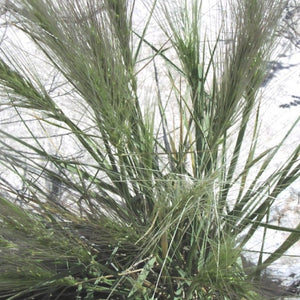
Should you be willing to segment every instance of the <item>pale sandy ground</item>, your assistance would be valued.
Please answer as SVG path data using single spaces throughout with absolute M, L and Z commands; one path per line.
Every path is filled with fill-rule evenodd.
M 289 18 L 296 24 L 296 32 L 293 32 L 295 40 L 294 41 L 298 39 L 298 47 L 292 44 L 288 38 L 282 40 L 277 52 L 277 64 L 274 69 L 273 76 L 262 89 L 262 136 L 260 144 L 261 149 L 272 146 L 277 143 L 286 131 L 300 115 L 300 105 L 296 105 L 300 98 L 300 29 L 297 24 L 300 14 L 299 9 L 296 15 Z M 276 201 L 271 217 L 274 224 L 279 224 L 288 227 L 294 227 L 300 222 L 300 180 L 295 183 L 288 190 L 284 191 Z M 288 285 L 300 279 L 300 241 L 286 253 L 292 256 L 286 256 L 282 258 L 275 264 L 268 268 L 268 272 Z M 153 91 L 155 88 L 155 84 L 153 76 L 153 66 L 151 63 L 144 71 L 140 73 L 139 81 L 140 85 L 140 96 L 150 102 L 153 97 Z M 300 138 L 300 125 L 297 125 L 288 141 L 285 145 L 277 158 L 277 162 L 271 167 L 275 168 L 286 158 L 292 148 L 299 144 Z M 264 250 L 268 252 L 276 249 L 282 242 L 287 235 L 280 232 L 269 231 Z M 165 40 L 156 24 L 152 23 L 146 38 L 158 45 L 162 45 Z M 210 1 L 208 6 L 204 8 L 206 21 L 212 24 L 218 24 L 221 20 L 216 18 L 213 12 L 217 12 L 219 8 L 216 4 Z M 147 12 L 142 2 L 137 1 L 137 16 L 134 21 L 137 29 L 143 26 Z M 258 233 L 245 248 L 252 251 L 259 250 L 260 246 L 259 240 L 262 232 Z M 160 87 L 162 91 L 162 97 L 167 97 L 168 87 L 168 81 L 163 79 L 160 83 Z M 11 111 L 2 111 L 0 117 L 1 125 L 6 120 L 12 120 Z M 17 123 L 15 128 L 10 124 L 7 128 L 8 131 L 22 133 L 23 127 Z M 70 139 L 68 142 L 69 148 L 64 150 L 71 155 L 75 148 L 79 150 Z M 170 119 L 178 120 L 178 116 L 175 110 L 170 109 L 168 112 Z M 160 64 L 158 59 L 158 73 L 163 75 L 166 70 L 163 65 Z M 247 257 L 253 261 L 257 258 L 255 253 L 247 252 Z M 24 38 L 21 43 L 30 49 L 30 46 Z M 216 27 L 209 25 L 208 30 L 214 31 Z M 53 147 L 44 140 L 45 147 Z M 149 49 L 145 48 L 145 55 L 150 54 Z M 43 64 L 40 62 L 37 67 L 43 68 Z M 64 105 L 68 109 L 67 100 Z M 226 6 L 222 7 L 226 12 Z M 77 111 L 79 115 L 81 111 Z M 5 175 L 9 178 L 9 174 Z

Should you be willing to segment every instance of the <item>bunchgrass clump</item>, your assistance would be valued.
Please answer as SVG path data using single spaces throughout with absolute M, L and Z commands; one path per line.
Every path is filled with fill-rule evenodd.
M 276 43 L 275 35 L 283 8 L 282 1 L 238 0 L 230 3 L 231 24 L 220 28 L 214 42 L 206 34 L 202 23 L 201 0 L 182 1 L 181 5 L 168 1 L 147 3 L 148 15 L 143 28 L 134 28 L 135 1 L 113 0 L 62 0 L 8 0 L 3 8 L 7 37 L 2 40 L 0 62 L 1 107 L 2 125 L 9 124 L 13 130 L 0 128 L 0 161 L 2 170 L 0 196 L 0 299 L 257 299 L 261 297 L 255 284 L 264 269 L 284 254 L 286 250 L 299 240 L 300 227 L 289 229 L 267 224 L 266 219 L 277 196 L 299 177 L 299 146 L 293 149 L 289 158 L 275 171 L 267 172 L 296 123 L 287 132 L 280 144 L 262 152 L 258 151 L 260 117 L 258 92 L 266 76 L 267 63 Z M 257 266 L 247 273 L 241 261 L 242 249 L 257 230 L 262 227 L 266 230 L 283 230 L 291 232 L 286 241 L 264 261 L 263 246 Z M 150 64 L 154 64 L 154 77 L 158 90 L 155 108 L 143 111 L 147 99 L 140 98 L 138 72 Z M 170 99 L 164 99 L 161 91 L 157 60 L 165 63 L 169 71 Z M 148 39 L 147 30 L 151 20 L 157 20 L 166 41 L 161 48 Z M 9 38 L 15 34 L 31 44 L 32 52 L 17 48 L 15 40 Z M 167 112 L 170 105 L 179 112 L 177 123 L 173 125 Z M 149 49 L 150 57 L 142 60 L 143 49 Z M 176 56 L 175 60 L 167 56 L 170 48 Z M 9 120 L 4 118 L 8 110 Z

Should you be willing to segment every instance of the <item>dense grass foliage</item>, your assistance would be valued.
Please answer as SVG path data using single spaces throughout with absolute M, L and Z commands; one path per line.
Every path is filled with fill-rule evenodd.
M 260 136 L 259 89 L 265 78 L 268 60 L 276 44 L 276 32 L 283 9 L 282 1 L 239 0 L 230 2 L 230 22 L 222 23 L 214 40 L 207 36 L 202 23 L 201 1 L 193 0 L 177 4 L 171 1 L 147 1 L 147 16 L 141 29 L 134 27 L 135 1 L 115 0 L 62 0 L 8 0 L 4 6 L 6 31 L 1 45 L 0 72 L 2 125 L 9 124 L 19 130 L 0 130 L 0 161 L 2 169 L 0 195 L 0 299 L 260 299 L 257 283 L 263 270 L 280 257 L 300 238 L 300 227 L 288 229 L 268 224 L 269 212 L 277 196 L 299 177 L 300 167 L 299 159 L 300 145 L 293 149 L 288 159 L 278 168 L 270 173 L 270 167 L 281 147 L 297 123 L 293 124 L 279 144 L 262 152 L 257 151 Z M 265 231 L 284 230 L 291 234 L 280 247 L 264 260 L 263 239 L 259 261 L 253 269 L 246 270 L 241 261 L 242 249 L 257 230 L 263 227 Z M 155 106 L 144 109 L 148 99 L 141 97 L 138 74 L 151 63 L 156 86 L 151 97 L 156 97 Z M 155 19 L 164 37 L 164 45 L 159 47 L 149 39 L 148 27 Z M 169 79 L 167 100 L 161 91 L 160 82 Z M 18 48 L 15 35 L 30 45 L 31 52 L 26 52 L 26 46 Z M 171 107 L 179 114 L 173 124 L 167 110 Z M 169 78 L 157 71 L 163 62 L 167 66 Z M 144 51 L 151 55 L 143 58 Z M 8 111 L 10 120 L 4 119 Z

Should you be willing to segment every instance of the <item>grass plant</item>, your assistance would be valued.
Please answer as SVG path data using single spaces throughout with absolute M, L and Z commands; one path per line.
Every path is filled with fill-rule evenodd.
M 231 23 L 224 23 L 213 42 L 203 29 L 201 0 L 182 1 L 181 5 L 171 1 L 148 1 L 148 16 L 142 29 L 134 27 L 135 1 L 117 0 L 62 0 L 8 0 L 5 5 L 7 38 L 2 39 L 0 59 L 1 113 L 2 125 L 20 126 L 20 131 L 0 128 L 0 162 L 1 166 L 0 211 L 0 299 L 7 299 L 238 299 L 257 299 L 261 297 L 256 284 L 263 270 L 279 258 L 299 240 L 300 228 L 285 228 L 269 224 L 267 218 L 277 196 L 299 178 L 300 166 L 299 160 L 300 146 L 295 147 L 286 161 L 276 170 L 269 172 L 274 160 L 297 123 L 293 124 L 279 144 L 261 152 L 257 149 L 260 137 L 259 90 L 267 74 L 267 62 L 276 45 L 276 32 L 284 6 L 282 1 L 239 0 L 230 2 Z M 246 272 L 241 259 L 243 248 L 259 228 L 288 231 L 291 235 L 267 259 L 262 245 L 259 262 L 251 272 Z M 157 100 L 154 109 L 143 110 L 147 100 L 140 96 L 139 71 L 151 63 L 155 66 L 153 76 L 157 85 Z M 165 99 L 158 84 L 162 81 L 156 62 L 165 63 L 169 76 L 170 99 Z M 160 47 L 150 40 L 147 31 L 152 20 L 157 20 L 166 42 Z M 27 53 L 25 48 L 19 49 L 10 35 L 17 34 L 30 42 L 32 53 Z M 171 105 L 178 109 L 178 122 L 173 125 L 167 112 Z M 147 59 L 143 59 L 143 49 L 148 49 L 151 54 Z M 170 49 L 176 54 L 175 61 L 169 55 Z M 10 120 L 4 119 L 8 111 Z

